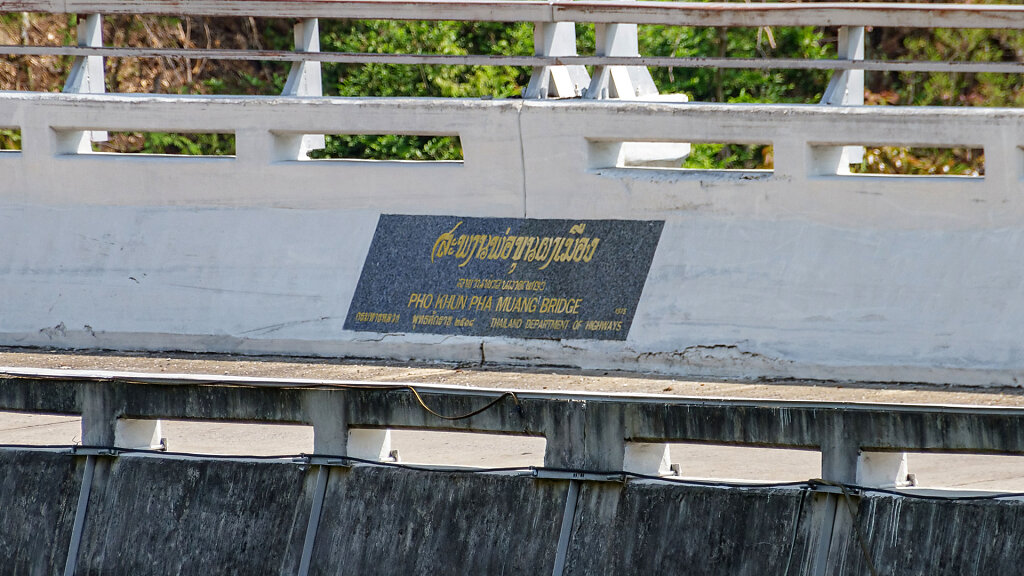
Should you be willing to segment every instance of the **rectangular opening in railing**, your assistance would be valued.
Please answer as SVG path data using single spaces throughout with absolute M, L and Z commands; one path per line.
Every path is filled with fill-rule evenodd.
M 983 148 L 969 145 L 952 145 L 930 146 L 904 145 L 897 143 L 871 144 L 853 142 L 840 145 L 811 145 L 812 169 L 814 175 L 874 176 L 983 178 L 985 174 L 985 154 Z
M 672 463 L 677 466 L 680 477 L 706 480 L 710 479 L 728 481 L 759 483 L 801 481 L 821 477 L 821 452 L 814 450 L 807 450 L 693 443 L 671 443 L 670 447 Z
M 937 489 L 975 491 L 1024 492 L 1024 456 L 1013 455 L 928 453 L 908 453 L 906 457 L 907 469 L 914 487 L 921 489 Z
M 22 137 L 21 130 L 17 128 L 4 128 L 0 127 L 0 154 L 5 153 L 15 153 L 20 151 L 22 146 Z
M 390 431 L 390 443 L 380 456 L 387 460 L 413 464 L 489 468 L 543 466 L 546 441 L 543 437 L 423 430 L 397 430 Z M 361 450 L 354 446 L 350 437 L 350 455 L 356 456 Z M 375 444 L 370 452 L 376 452 Z
M 461 140 L 458 135 L 432 135 L 401 133 L 386 134 L 278 134 L 276 138 L 282 158 L 312 161 L 388 161 L 441 162 L 460 165 L 464 160 Z
M 35 414 L 0 411 L 0 445 L 61 446 L 71 445 L 82 442 L 82 418 L 78 416 L 42 414 Z
M 153 156 L 234 157 L 236 152 L 235 137 L 234 133 L 217 132 L 199 133 L 152 132 L 130 131 L 108 131 L 106 141 L 92 141 L 91 146 L 92 152 Z
M 313 427 L 305 425 L 229 422 L 221 421 L 159 420 L 138 420 L 129 422 L 136 426 L 134 430 L 119 425 L 119 432 L 124 431 L 130 433 L 119 436 L 117 443 L 119 447 L 145 448 L 146 441 L 150 439 L 150 446 L 157 447 L 165 440 L 163 447 L 172 452 L 218 455 L 243 456 L 292 456 L 311 453 L 313 449 Z
M 724 171 L 768 175 L 774 171 L 774 150 L 770 143 L 713 142 L 659 141 L 628 141 L 588 140 L 588 160 L 591 169 L 623 168 L 644 168 L 684 172 L 701 171 Z

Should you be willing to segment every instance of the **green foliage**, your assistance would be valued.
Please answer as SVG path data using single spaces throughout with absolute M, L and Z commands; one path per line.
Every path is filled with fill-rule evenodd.
M 682 168 L 691 169 L 741 169 L 745 170 L 758 169 L 771 169 L 773 165 L 773 148 L 769 145 L 710 144 L 696 143 L 692 145 L 690 154 L 682 164 Z
M 506 24 L 501 23 L 362 21 L 321 21 L 321 48 L 325 51 L 344 52 L 466 55 L 471 54 L 487 55 L 532 54 L 532 26 L 527 23 Z M 478 97 L 506 98 L 518 96 L 529 80 L 530 68 L 499 66 L 445 66 L 369 64 L 365 65 L 323 64 L 324 93 L 337 96 Z M 326 150 L 311 152 L 313 158 L 422 159 L 445 160 L 462 159 L 461 146 L 456 138 L 401 135 L 348 135 L 328 138 Z
M 170 154 L 216 156 L 230 156 L 235 154 L 235 138 L 233 134 L 220 134 L 216 133 L 198 134 L 164 133 L 149 133 L 141 152 L 152 154 Z
M 21 134 L 20 130 L 0 129 L 0 150 L 21 150 Z
M 721 29 L 644 26 L 639 29 L 640 53 L 649 56 L 754 58 L 767 57 L 816 59 L 835 58 L 835 47 L 830 43 L 821 29 L 809 27 L 760 29 L 744 28 Z M 703 68 L 688 69 L 652 68 L 651 73 L 660 91 L 664 93 L 686 93 L 693 101 L 744 102 L 788 102 L 817 103 L 820 99 L 831 75 L 826 71 L 721 69 Z
M 321 46 L 324 51 L 349 52 L 464 55 L 469 54 L 489 55 L 532 54 L 532 26 L 527 23 L 506 24 L 502 23 L 362 21 L 328 21 L 321 23 Z M 530 68 L 498 66 L 407 66 L 376 64 L 359 65 L 325 64 L 323 70 L 325 92 L 329 94 L 343 96 L 379 96 L 490 97 L 503 98 L 518 95 L 529 80 Z
M 1024 76 L 1013 74 L 970 73 L 905 73 L 885 75 L 868 73 L 868 87 L 871 92 L 896 94 L 896 102 L 913 105 L 976 106 L 1024 106 Z M 1024 54 L 1024 36 L 1015 31 L 962 29 L 908 30 L 895 43 L 892 30 L 887 30 L 876 39 L 889 51 L 870 55 L 869 57 L 909 60 L 995 62 L 1017 62 L 1019 54 Z
M 962 148 L 919 148 L 897 147 L 869 147 L 865 151 L 864 159 L 860 165 L 850 167 L 853 173 L 912 175 L 946 175 L 979 176 L 984 175 L 984 157 L 981 150 Z
M 111 132 L 107 142 L 94 143 L 92 148 L 96 151 L 109 152 L 198 156 L 230 156 L 235 154 L 235 136 L 231 134 L 207 133 L 175 133 L 155 132 L 143 133 L 133 132 L 125 133 Z
M 325 149 L 310 151 L 309 157 L 315 159 L 343 158 L 348 159 L 392 160 L 462 160 L 461 146 L 458 138 L 446 136 L 382 135 L 327 135 Z

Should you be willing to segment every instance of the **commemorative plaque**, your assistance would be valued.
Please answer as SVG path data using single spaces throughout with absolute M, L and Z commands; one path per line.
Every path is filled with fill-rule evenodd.
M 435 216 L 381 215 L 344 326 L 354 331 L 423 333 L 524 338 L 626 340 L 664 224 L 660 221 L 518 219 Z

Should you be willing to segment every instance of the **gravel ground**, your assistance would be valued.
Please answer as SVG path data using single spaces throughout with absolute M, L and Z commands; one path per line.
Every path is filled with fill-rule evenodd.
M 359 359 L 267 357 L 180 353 L 132 353 L 105 351 L 68 351 L 37 349 L 0 348 L 0 367 L 29 367 L 55 369 L 100 370 L 166 374 L 232 375 L 271 378 L 294 378 L 432 383 L 471 387 L 660 394 L 701 397 L 776 399 L 820 401 L 978 405 L 985 406 L 1024 406 L 1024 388 L 972 388 L 915 384 L 893 384 L 783 380 L 755 381 L 697 380 L 659 374 L 472 364 L 387 362 Z

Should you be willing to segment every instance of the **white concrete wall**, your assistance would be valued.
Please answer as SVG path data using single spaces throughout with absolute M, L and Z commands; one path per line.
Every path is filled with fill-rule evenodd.
M 23 131 L 24 151 L 0 153 L 0 345 L 19 345 L 479 360 L 482 342 L 488 361 L 538 362 L 730 377 L 768 376 L 1014 385 L 1023 374 L 1024 192 L 1024 113 L 1012 110 L 510 101 L 84 96 L 0 93 L 0 125 Z M 552 341 L 348 332 L 342 326 L 379 213 L 548 218 L 644 218 L 667 223 L 627 342 Z M 702 173 L 602 167 L 590 141 L 659 141 L 774 143 L 775 173 Z M 284 136 L 309 132 L 459 134 L 464 148 L 464 163 L 282 161 Z M 836 176 L 828 144 L 961 145 L 986 149 L 985 178 Z M 60 154 L 60 135 L 78 129 L 236 132 L 236 158 L 146 158 L 91 154 Z

